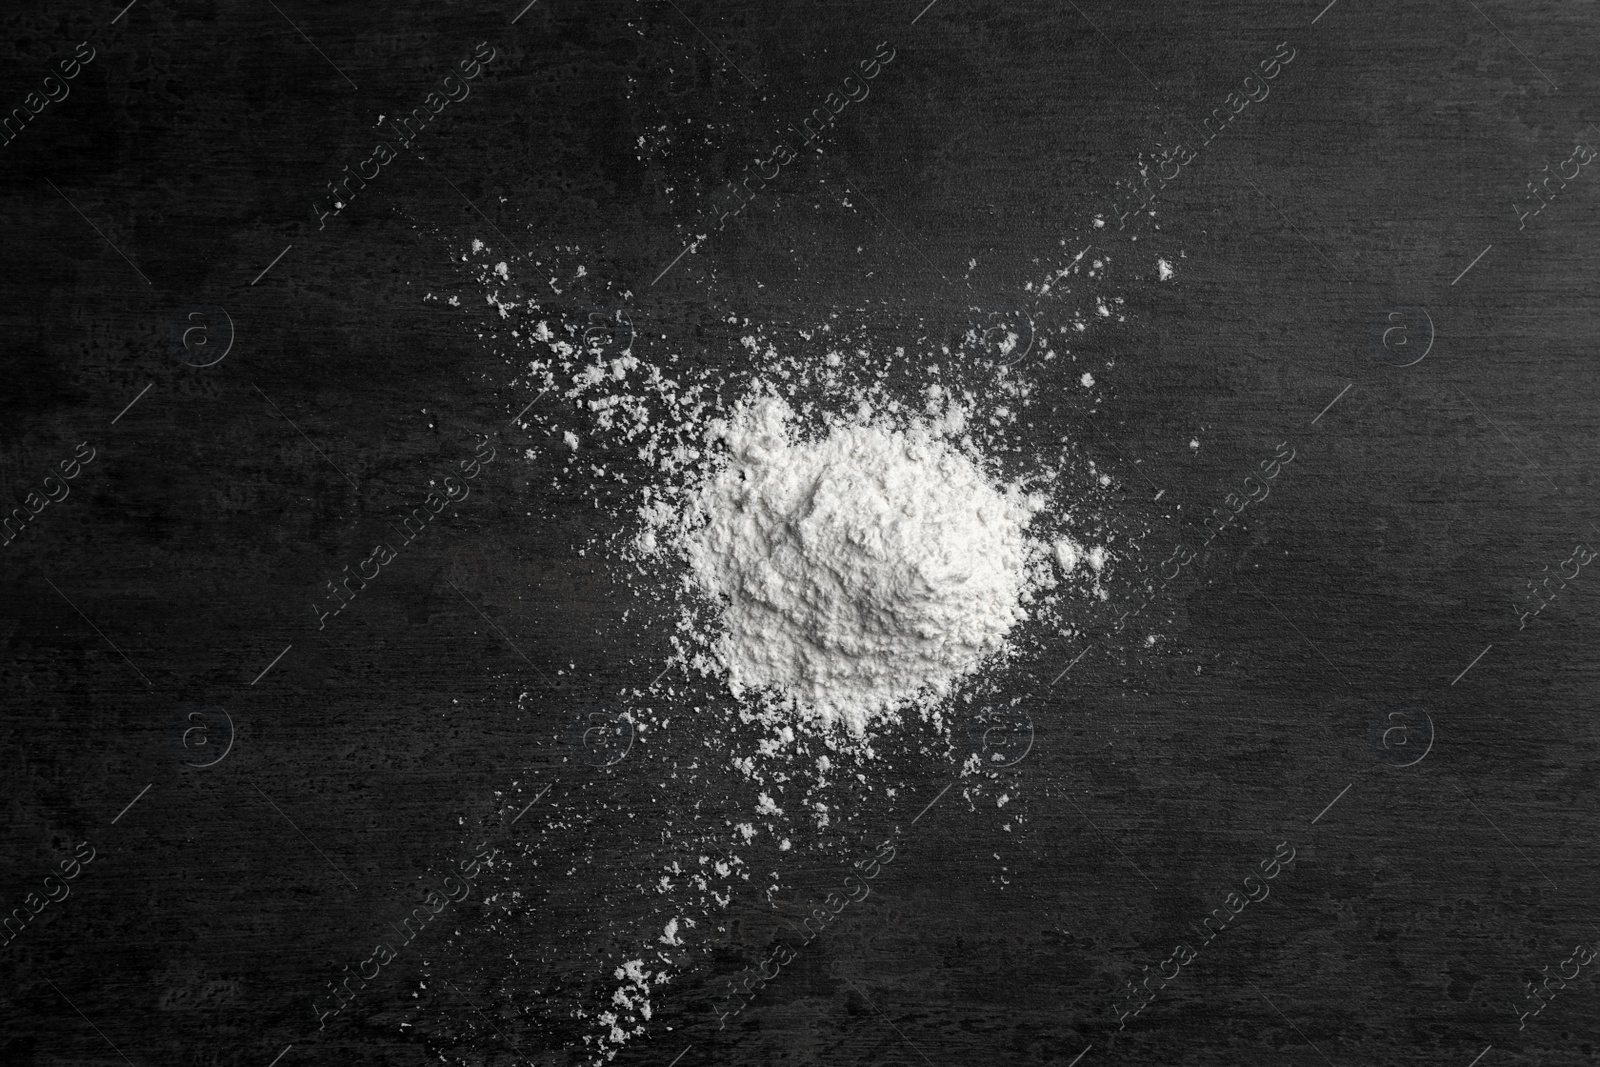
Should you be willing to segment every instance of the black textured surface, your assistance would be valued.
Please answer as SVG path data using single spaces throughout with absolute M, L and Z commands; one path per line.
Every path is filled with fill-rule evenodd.
M 0 952 L 0 1060 L 8 1064 L 585 1063 L 614 970 L 663 929 L 649 886 L 674 856 L 723 847 L 757 791 L 726 763 L 755 733 L 685 704 L 665 734 L 618 736 L 611 701 L 657 674 L 667 635 L 635 616 L 630 574 L 578 549 L 617 524 L 580 494 L 552 486 L 536 399 L 481 333 L 488 313 L 427 296 L 464 291 L 462 252 L 474 236 L 565 272 L 542 298 L 579 324 L 626 308 L 644 354 L 715 365 L 737 341 L 729 315 L 776 326 L 840 320 L 891 346 L 999 309 L 1055 330 L 1073 310 L 1027 294 L 1081 235 L 1117 267 L 1125 319 L 1096 327 L 1077 350 L 1099 379 L 1096 408 L 1062 372 L 1035 433 L 1041 455 L 1064 439 L 1117 478 L 1116 526 L 1149 531 L 1083 640 L 1041 636 L 1004 685 L 1027 698 L 1030 747 L 1001 725 L 1010 810 L 942 794 L 953 764 L 914 738 L 868 767 L 897 797 L 841 784 L 833 826 L 791 853 L 757 842 L 745 860 L 784 885 L 776 909 L 750 881 L 685 946 L 620 1064 L 1551 1064 L 1595 1063 L 1600 979 L 1573 946 L 1600 943 L 1592 884 L 1596 797 L 1594 582 L 1574 544 L 1594 542 L 1596 172 L 1529 189 L 1592 144 L 1599 17 L 1590 4 L 976 2 L 705 4 L 681 0 L 387 5 L 98 1 L 12 5 L 5 13 L 0 108 L 22 108 L 0 147 L 4 245 L 0 476 L 22 531 L 0 548 L 5 814 L 0 915 L 22 909 Z M 723 228 L 727 183 L 763 166 L 861 62 L 893 51 L 863 98 Z M 328 990 L 485 843 L 494 860 L 334 1018 Z M 337 214 L 327 187 L 476 52 L 483 70 Z M 796 925 L 888 841 L 892 860 L 806 944 Z M 476 456 L 469 492 L 409 544 L 393 527 Z M 324 620 L 326 586 L 384 542 L 395 556 L 345 610 Z M 1182 145 L 1154 217 L 1128 214 L 1140 158 Z M 720 1026 L 730 986 L 783 944 L 794 958 Z M 1262 489 L 1244 480 L 1287 449 L 1295 456 L 1222 533 L 1202 519 Z M 1201 925 L 1233 892 L 1265 894 L 1212 936 Z M 1203 123 L 1234 92 L 1255 94 L 1220 135 Z M 1131 1017 L 1130 985 L 1154 975 L 1149 1006 Z

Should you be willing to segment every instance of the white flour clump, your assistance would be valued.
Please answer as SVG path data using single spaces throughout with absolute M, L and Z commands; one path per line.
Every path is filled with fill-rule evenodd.
M 800 711 L 861 734 L 871 719 L 919 698 L 943 698 L 959 679 L 1003 647 L 1008 631 L 1025 616 L 1031 546 L 1024 529 L 1043 502 L 1012 487 L 996 488 L 973 461 L 921 423 L 900 430 L 866 422 L 837 423 L 819 440 L 799 440 L 791 425 L 795 413 L 782 399 L 762 398 L 742 406 L 712 433 L 724 441 L 728 458 L 689 494 L 683 546 L 695 587 L 721 606 L 720 628 L 711 650 L 735 695 L 766 688 Z

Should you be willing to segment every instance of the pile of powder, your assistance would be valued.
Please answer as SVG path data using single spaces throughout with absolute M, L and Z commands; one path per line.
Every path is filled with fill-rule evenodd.
M 724 445 L 728 461 L 708 473 L 686 502 L 683 547 L 694 586 L 722 609 L 712 652 L 736 698 L 752 688 L 770 691 L 797 710 L 860 735 L 872 719 L 918 699 L 943 698 L 961 678 L 1003 647 L 1009 630 L 1026 615 L 1031 545 L 1025 527 L 1044 501 L 991 483 L 973 461 L 922 423 L 899 429 L 866 421 L 836 421 L 819 440 L 799 440 L 793 411 L 784 400 L 767 396 L 742 405 L 712 432 Z
M 668 745 L 667 726 L 689 705 L 699 714 L 706 693 L 644 660 L 627 664 L 645 686 L 618 695 L 639 732 L 662 744 L 637 746 L 632 757 L 660 770 L 662 787 L 695 795 L 756 797 L 744 822 L 726 820 L 722 803 L 671 814 L 661 828 L 676 852 L 638 891 L 660 901 L 637 916 L 651 932 L 622 916 L 606 921 L 600 954 L 617 966 L 571 973 L 573 995 L 593 999 L 572 1011 L 552 996 L 541 1011 L 551 1034 L 566 1034 L 576 1016 L 591 1027 L 568 1051 L 603 1065 L 651 1025 L 646 960 L 658 986 L 689 967 L 687 953 L 725 928 L 721 915 L 764 875 L 769 842 L 780 855 L 837 849 L 909 787 L 878 754 L 933 753 L 940 734 L 959 746 L 956 700 L 976 711 L 1008 691 L 1006 659 L 1080 645 L 1083 603 L 1108 600 L 1106 547 L 1121 534 L 1111 476 L 1066 437 L 1058 453 L 1035 429 L 1098 408 L 1103 396 L 1092 383 L 1114 367 L 1073 349 L 1102 324 L 1125 321 L 1122 298 L 1106 291 L 1111 256 L 1091 256 L 1093 231 L 1060 243 L 1004 314 L 933 316 L 897 323 L 835 310 L 808 323 L 771 324 L 721 308 L 679 333 L 634 329 L 634 294 L 606 278 L 631 272 L 580 261 L 578 246 L 558 247 L 525 267 L 476 240 L 462 257 L 482 291 L 427 296 L 456 308 L 480 305 L 477 339 L 515 363 L 508 399 L 534 499 L 578 497 L 593 506 L 597 529 L 576 552 L 626 562 L 621 593 L 637 599 L 620 624 L 654 640 L 676 623 L 671 667 L 692 667 L 735 689 L 738 723 L 704 722 L 708 760 Z M 538 914 L 507 911 L 494 928 L 544 944 Z M 971 757 L 962 766 L 962 795 L 972 800 L 980 778 L 1002 773 Z M 543 986 L 549 974 L 519 955 L 510 974 Z M 542 827 L 552 836 L 587 822 L 580 808 Z M 895 721 L 907 710 L 927 712 L 929 721 L 907 729 Z M 738 347 L 701 344 L 705 336 L 737 337 Z M 730 792 L 726 766 L 746 780 Z M 773 868 L 767 901 L 783 887 Z M 532 713 L 541 703 L 525 692 L 520 702 Z M 596 675 L 569 662 L 565 673 Z

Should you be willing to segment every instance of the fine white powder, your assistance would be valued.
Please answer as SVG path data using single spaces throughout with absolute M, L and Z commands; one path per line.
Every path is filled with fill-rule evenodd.
M 1007 668 L 1017 659 L 1065 662 L 1083 641 L 1081 608 L 1117 593 L 1108 544 L 1123 534 L 1110 477 L 1065 437 L 1059 455 L 1036 432 L 1100 404 L 1100 392 L 1071 349 L 1101 323 L 1123 322 L 1123 298 L 1105 291 L 1111 258 L 1088 259 L 1089 243 L 1066 237 L 1024 289 L 1030 307 L 1027 335 L 971 328 L 941 345 L 938 323 L 921 323 L 914 345 L 884 344 L 879 321 L 838 313 L 794 329 L 728 313 L 740 347 L 702 356 L 691 339 L 633 332 L 632 294 L 589 275 L 564 246 L 522 272 L 478 239 L 471 242 L 471 267 L 482 292 L 426 298 L 483 312 L 475 336 L 515 362 L 516 449 L 531 478 L 590 503 L 599 529 L 573 551 L 612 562 L 626 582 L 618 638 L 672 642 L 668 663 L 628 659 L 631 678 L 615 695 L 646 745 L 636 747 L 674 790 L 727 790 L 725 776 L 671 744 L 680 715 L 703 713 L 706 691 L 676 668 L 702 671 L 713 690 L 734 689 L 737 723 L 707 723 L 706 744 L 749 785 L 750 817 L 718 831 L 692 813 L 663 820 L 680 851 L 637 891 L 661 899 L 629 949 L 600 949 L 613 966 L 573 1012 L 590 1030 L 564 1051 L 600 1067 L 647 1030 L 653 1011 L 649 986 L 670 982 L 758 877 L 749 846 L 766 840 L 799 863 L 836 848 L 906 788 L 889 756 L 930 751 L 927 739 L 943 734 L 958 759 L 972 728 L 958 720 L 993 704 L 1020 680 Z M 960 765 L 961 794 L 970 801 L 1005 770 L 970 756 Z M 600 663 L 568 663 L 563 673 L 599 680 Z M 548 1025 L 562 1031 L 572 1024 L 564 1008 Z M 583 306 L 612 308 L 606 316 L 572 312 Z M 783 888 L 773 869 L 766 899 Z M 540 833 L 568 833 L 565 818 Z M 1005 811 L 1024 801 L 1008 788 Z
M 1083 548 L 1069 538 L 1063 538 L 1056 542 L 1054 548 L 1055 557 L 1062 573 L 1066 575 L 1072 574 L 1084 552 Z
M 944 698 L 961 678 L 1003 647 L 1007 633 L 1025 614 L 1030 546 L 1025 527 L 1043 502 L 1010 487 L 996 487 L 968 457 L 921 423 L 898 429 L 867 422 L 837 423 L 820 440 L 800 440 L 794 430 L 794 413 L 783 400 L 769 397 L 744 405 L 713 433 L 722 438 L 728 459 L 699 485 L 688 502 L 683 548 L 698 591 L 721 606 L 720 628 L 711 650 L 736 698 L 748 690 L 767 690 L 798 711 L 862 734 L 872 719 L 913 701 Z

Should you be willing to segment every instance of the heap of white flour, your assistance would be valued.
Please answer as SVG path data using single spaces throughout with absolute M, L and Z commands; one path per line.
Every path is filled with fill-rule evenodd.
M 722 610 L 712 653 L 735 696 L 763 689 L 802 712 L 860 735 L 874 716 L 891 713 L 911 700 L 945 697 L 956 682 L 1003 646 L 1007 633 L 1025 615 L 1030 547 L 1025 528 L 1043 501 L 991 483 L 974 462 L 922 423 L 901 430 L 869 422 L 836 422 L 820 440 L 799 440 L 790 406 L 781 399 L 763 398 L 744 404 L 714 430 L 728 457 L 692 488 L 681 516 L 683 550 L 696 588 Z

